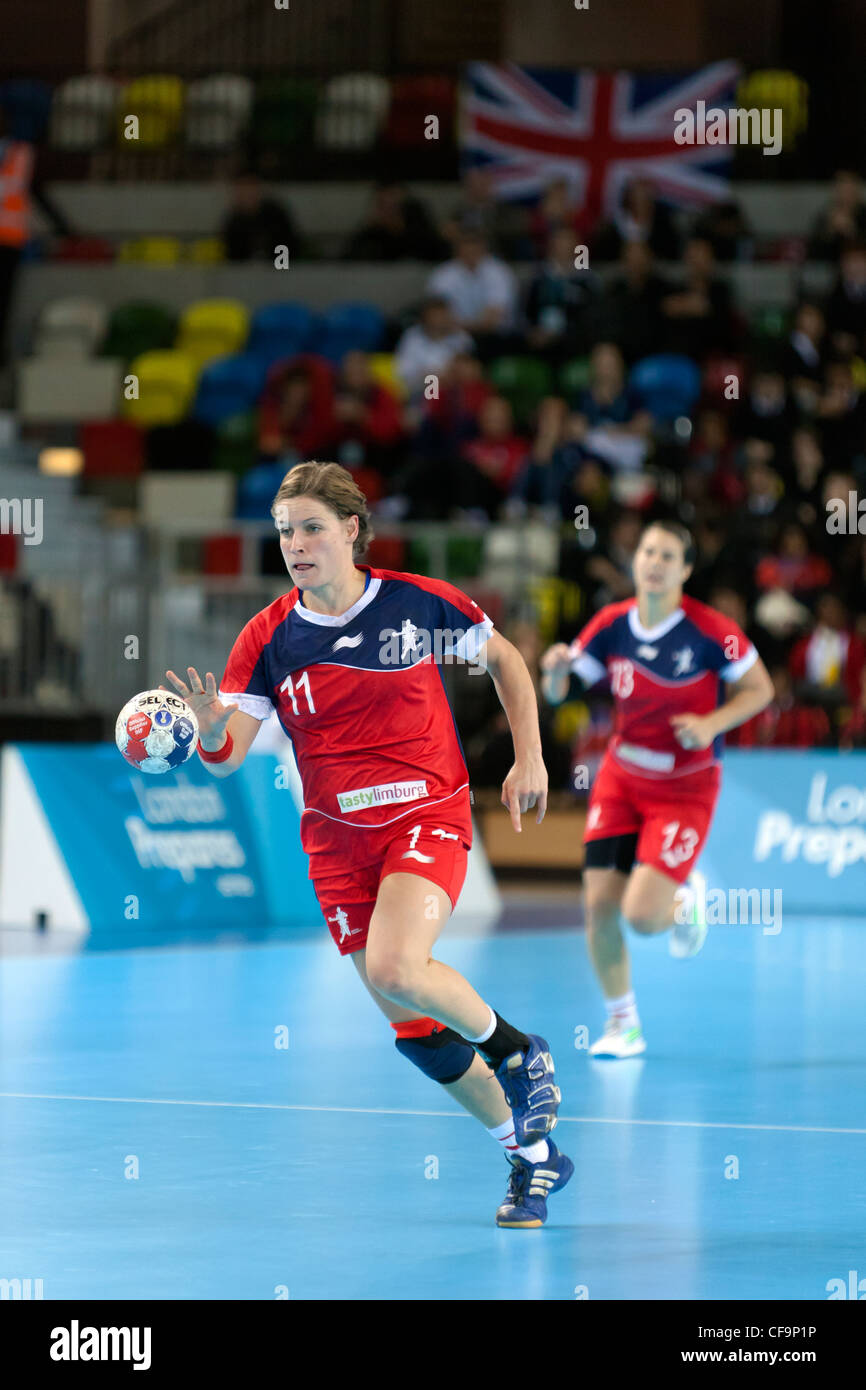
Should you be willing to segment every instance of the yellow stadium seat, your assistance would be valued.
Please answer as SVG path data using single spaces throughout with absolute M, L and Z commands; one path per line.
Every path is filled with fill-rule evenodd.
M 118 257 L 119 261 L 158 265 L 178 264 L 182 255 L 182 243 L 175 237 L 143 237 L 124 242 L 120 246 Z
M 183 418 L 191 405 L 198 379 L 199 365 L 195 358 L 181 351 L 168 350 L 146 352 L 134 359 L 128 373 L 138 378 L 138 398 L 123 401 L 123 413 L 126 418 L 143 427 L 174 424 Z
M 369 362 L 371 373 L 375 381 L 384 386 L 399 400 L 405 399 L 408 393 L 405 385 L 400 377 L 396 373 L 394 365 L 394 355 L 390 353 L 374 353 L 370 355 Z
M 194 239 L 187 248 L 187 257 L 191 262 L 199 264 L 216 264 L 225 261 L 225 245 L 219 237 L 208 237 Z
M 118 142 L 121 147 L 131 150 L 160 148 L 178 139 L 182 125 L 184 101 L 184 82 L 174 75 L 153 75 L 133 79 L 121 89 L 118 106 Z M 127 119 L 130 115 L 138 118 L 138 138 L 129 138 L 127 132 Z
M 737 88 L 737 103 L 739 108 L 756 109 L 782 110 L 782 124 L 783 148 L 791 150 L 796 141 L 796 137 L 807 129 L 809 88 L 807 83 L 792 72 L 779 70 L 761 70 L 749 74 L 742 79 Z
M 189 306 L 182 314 L 177 338 L 176 347 L 200 360 L 208 360 L 214 357 L 232 355 L 240 351 L 246 341 L 249 331 L 249 311 L 241 301 L 212 299 L 199 301 Z

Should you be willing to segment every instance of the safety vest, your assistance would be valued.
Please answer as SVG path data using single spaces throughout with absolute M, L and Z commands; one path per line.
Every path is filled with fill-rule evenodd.
M 0 245 L 22 247 L 30 237 L 30 185 L 33 168 L 33 148 L 29 143 L 9 140 L 0 142 Z

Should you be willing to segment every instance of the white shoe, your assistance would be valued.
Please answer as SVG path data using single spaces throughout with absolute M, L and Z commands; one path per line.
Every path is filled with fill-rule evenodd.
M 695 956 L 703 947 L 707 934 L 706 909 L 706 879 L 699 871 L 693 870 L 684 886 L 690 893 L 692 899 L 688 912 L 688 920 L 681 923 L 675 921 L 669 937 L 669 951 L 674 958 L 683 959 Z
M 603 1059 L 621 1059 L 641 1055 L 646 1049 L 646 1043 L 640 1024 L 630 1028 L 623 1028 L 619 1020 L 612 1016 L 608 1021 L 604 1033 L 589 1049 L 590 1056 Z

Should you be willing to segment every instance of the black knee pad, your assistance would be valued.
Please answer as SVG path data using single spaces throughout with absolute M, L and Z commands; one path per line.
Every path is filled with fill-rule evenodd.
M 413 1036 L 400 1036 L 399 1030 L 395 1043 L 398 1051 L 420 1069 L 425 1075 L 441 1084 L 450 1084 L 460 1079 L 470 1067 L 476 1054 L 472 1046 L 453 1030 L 429 1019 L 430 1032 L 417 1033 L 415 1020 L 411 1025 L 392 1025 L 397 1031 L 403 1027 L 413 1027 Z

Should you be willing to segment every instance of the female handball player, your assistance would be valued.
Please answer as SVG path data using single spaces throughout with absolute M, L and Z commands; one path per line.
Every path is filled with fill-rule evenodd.
M 616 713 L 614 733 L 591 790 L 585 829 L 584 896 L 588 951 L 605 998 L 608 1018 L 604 1033 L 590 1048 L 591 1055 L 610 1060 L 643 1054 L 646 1047 L 631 981 L 629 957 L 620 927 L 620 914 L 641 934 L 655 934 L 671 928 L 670 953 L 682 959 L 698 953 L 706 937 L 705 883 L 694 867 L 707 837 L 719 791 L 722 735 L 762 710 L 774 695 L 771 679 L 753 644 L 728 617 L 682 594 L 696 557 L 690 532 L 677 521 L 655 521 L 644 529 L 632 561 L 635 597 L 600 608 L 571 645 L 557 643 L 542 656 L 542 692 L 554 704 L 565 699 L 573 672 L 589 687 L 604 679 L 610 682 Z
M 547 1040 L 506 1023 L 457 971 L 432 957 L 434 944 L 459 897 L 473 835 L 467 769 L 439 666 L 450 654 L 486 669 L 492 676 L 512 730 L 516 758 L 501 791 L 517 832 L 521 814 L 537 805 L 539 823 L 546 809 L 547 787 L 532 680 L 521 657 L 472 600 L 448 582 L 358 564 L 372 535 L 366 500 L 348 472 L 335 463 L 304 462 L 289 470 L 271 507 L 293 588 L 250 619 L 234 643 L 220 686 L 189 668 L 187 682 L 168 670 L 167 677 L 196 713 L 200 731 L 199 754 L 212 774 L 220 778 L 236 771 L 273 708 L 292 743 L 305 797 L 300 836 L 318 901 L 340 954 L 350 955 L 360 978 L 396 1033 L 396 1048 L 428 1077 L 443 1085 L 499 1142 L 511 1164 L 507 1193 L 495 1219 L 503 1227 L 538 1227 L 546 1221 L 548 1196 L 566 1185 L 574 1166 L 550 1139 L 561 1099 Z

